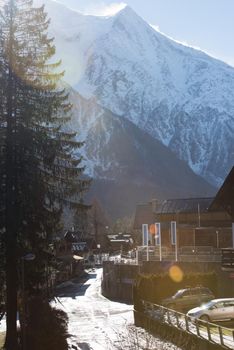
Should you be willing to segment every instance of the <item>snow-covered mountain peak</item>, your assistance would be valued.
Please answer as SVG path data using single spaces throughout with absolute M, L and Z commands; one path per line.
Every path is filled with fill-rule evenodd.
M 118 18 L 122 18 L 129 21 L 132 19 L 135 19 L 136 17 L 140 18 L 142 17 L 139 17 L 135 11 L 128 5 L 127 5 L 123 7 L 120 11 L 115 14 L 115 17 Z
M 161 142 L 175 152 L 180 159 L 185 160 L 196 173 L 219 185 L 227 174 L 234 162 L 233 150 L 234 120 L 234 69 L 226 64 L 209 56 L 203 52 L 176 42 L 156 31 L 128 6 L 112 16 L 97 16 L 83 15 L 65 8 L 54 1 L 46 0 L 46 8 L 51 18 L 50 34 L 54 37 L 58 58 L 62 58 L 63 64 L 66 71 L 65 80 L 83 96 L 88 98 L 94 97 L 99 105 L 108 109 L 114 114 L 127 119 L 139 128 Z M 96 110 L 93 114 L 92 122 L 95 122 Z

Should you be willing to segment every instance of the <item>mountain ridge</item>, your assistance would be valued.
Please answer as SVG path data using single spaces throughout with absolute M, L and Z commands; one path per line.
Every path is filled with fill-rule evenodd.
M 233 148 L 234 112 L 234 68 L 215 58 L 209 56 L 202 51 L 178 43 L 156 31 L 130 8 L 126 7 L 113 17 L 101 17 L 78 15 L 74 14 L 74 19 L 69 18 L 69 29 L 67 25 L 68 14 L 59 16 L 54 12 L 49 12 L 51 19 L 51 33 L 55 38 L 58 57 L 62 57 L 67 73 L 68 81 L 83 97 L 93 97 L 99 105 L 106 108 L 121 118 L 126 118 L 142 130 L 168 147 L 194 171 L 216 186 L 220 185 L 233 164 L 234 156 Z

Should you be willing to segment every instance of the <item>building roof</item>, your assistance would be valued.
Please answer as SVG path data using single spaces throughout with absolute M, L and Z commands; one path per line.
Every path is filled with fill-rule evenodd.
M 64 239 L 68 242 L 77 242 L 78 238 L 79 237 L 83 234 L 79 231 L 67 230 L 64 234 Z
M 155 222 L 155 214 L 166 214 L 189 213 L 204 213 L 210 211 L 226 211 L 232 218 L 234 221 L 234 167 L 233 167 L 224 182 L 217 194 L 215 198 L 198 198 L 176 199 L 169 199 L 159 203 L 158 202 L 153 205 L 153 201 L 148 203 L 144 204 L 137 205 L 136 210 L 134 224 L 134 229 L 140 229 L 142 226 L 142 224 L 150 224 Z
M 166 200 L 159 205 L 156 210 L 156 214 L 166 214 L 185 213 L 196 213 L 199 211 L 200 213 L 208 211 L 209 207 L 212 202 L 214 198 L 189 198 L 187 199 L 170 199 Z
M 216 195 L 216 196 L 210 206 L 209 210 L 211 211 L 224 210 L 234 218 L 234 166 L 233 166 L 230 172 Z
M 214 199 L 213 197 L 211 198 L 198 198 L 176 199 L 169 199 L 157 204 L 157 206 L 153 206 L 151 201 L 150 203 L 137 205 L 136 210 L 134 224 L 134 229 L 141 229 L 142 224 L 150 224 L 154 223 L 156 219 L 156 215 L 165 214 L 189 213 L 198 213 L 198 212 L 202 213 L 207 212 L 210 206 Z

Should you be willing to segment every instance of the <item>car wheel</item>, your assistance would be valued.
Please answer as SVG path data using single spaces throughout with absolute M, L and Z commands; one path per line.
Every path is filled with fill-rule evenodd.
M 205 322 L 210 322 L 210 319 L 208 315 L 202 315 L 201 317 L 200 315 L 200 320 L 207 321 Z

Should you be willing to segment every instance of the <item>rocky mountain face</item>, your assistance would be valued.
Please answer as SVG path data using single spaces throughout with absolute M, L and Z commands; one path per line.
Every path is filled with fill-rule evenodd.
M 164 197 L 207 195 L 215 192 L 214 187 L 220 185 L 234 163 L 234 68 L 198 50 L 181 45 L 156 31 L 134 12 L 131 8 L 127 7 L 112 17 L 85 16 L 69 9 L 54 1 L 46 0 L 36 0 L 46 2 L 46 8 L 51 18 L 50 34 L 55 37 L 58 58 L 62 58 L 63 66 L 66 71 L 65 79 L 73 88 L 71 96 L 74 106 L 74 115 L 71 127 L 81 133 L 80 138 L 86 140 L 86 145 L 83 151 L 86 159 L 87 171 L 95 180 L 93 188 L 102 193 L 104 203 L 109 203 L 114 200 L 122 205 L 123 201 L 119 199 L 124 194 L 126 203 L 131 202 L 127 207 L 134 209 L 135 201 L 147 200 L 153 196 Z M 103 184 L 108 182 L 108 194 Z M 203 180 L 193 174 L 203 176 Z M 213 186 L 208 186 L 207 181 Z

